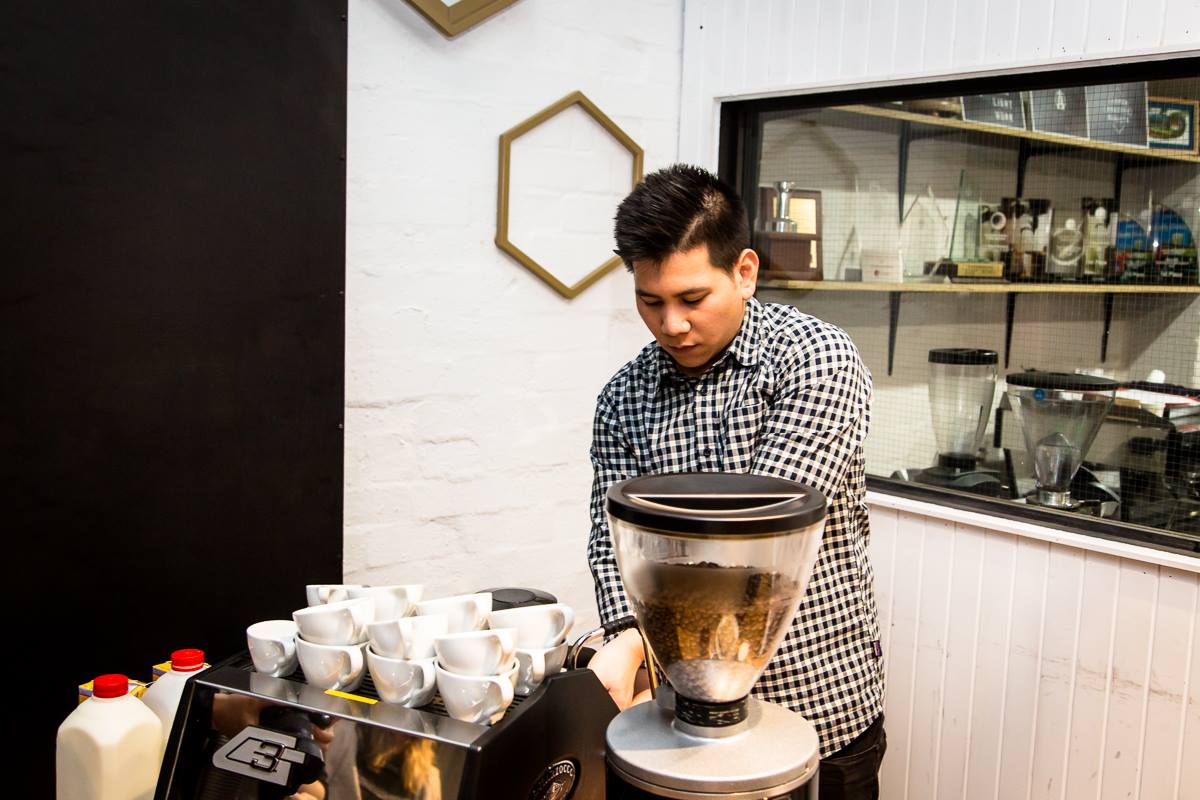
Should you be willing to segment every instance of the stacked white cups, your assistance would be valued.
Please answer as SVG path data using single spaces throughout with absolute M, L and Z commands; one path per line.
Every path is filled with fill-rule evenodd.
M 564 603 L 526 606 L 494 611 L 489 616 L 489 625 L 493 628 L 513 628 L 517 631 L 515 654 L 518 664 L 517 681 L 514 689 L 518 695 L 528 695 L 542 683 L 545 678 L 560 671 L 564 664 L 568 647 L 564 641 L 574 622 L 574 611 Z
M 256 623 L 247 629 L 247 640 L 256 671 L 276 677 L 291 676 L 299 662 L 308 684 L 321 689 L 351 692 L 358 689 L 368 669 L 381 701 L 413 708 L 427 705 L 439 691 L 448 714 L 458 720 L 488 724 L 499 721 L 516 695 L 527 695 L 564 666 L 567 647 L 564 640 L 574 621 L 573 609 L 563 604 L 539 605 L 492 611 L 492 595 L 487 592 L 422 600 L 423 586 L 416 584 L 370 587 L 342 584 L 307 585 L 308 607 L 293 612 L 293 620 L 272 620 Z
M 360 686 L 368 664 L 368 625 L 409 615 L 420 599 L 423 589 L 420 584 L 372 587 L 353 585 L 308 585 L 307 590 L 309 606 L 292 613 L 297 628 L 296 645 L 298 659 L 307 683 L 320 689 L 352 692 Z

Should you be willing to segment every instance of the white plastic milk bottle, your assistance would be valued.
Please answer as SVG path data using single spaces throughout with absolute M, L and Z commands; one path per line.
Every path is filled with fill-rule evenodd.
M 181 649 L 173 652 L 171 658 L 171 669 L 161 676 L 148 687 L 142 697 L 142 702 L 160 719 L 163 730 L 163 738 L 162 747 L 164 751 L 169 739 L 177 710 L 186 680 L 204 668 L 204 652 L 197 649 Z
M 113 674 L 97 677 L 94 682 L 92 696 L 76 707 L 59 728 L 57 738 L 56 769 L 56 800 L 152 800 L 155 791 L 163 750 L 161 721 L 140 699 L 128 693 L 128 677 Z

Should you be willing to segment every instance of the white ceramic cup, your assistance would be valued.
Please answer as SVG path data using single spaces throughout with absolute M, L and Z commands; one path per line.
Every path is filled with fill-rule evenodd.
M 417 603 L 416 614 L 420 616 L 435 614 L 446 614 L 449 621 L 448 631 L 453 633 L 483 629 L 487 623 L 487 617 L 492 607 L 492 596 L 489 591 L 467 595 L 463 595 L 427 600 Z
M 543 605 L 525 606 L 494 611 L 489 616 L 489 625 L 493 628 L 511 627 L 517 629 L 517 647 L 529 649 L 549 648 L 561 644 L 574 622 L 574 613 L 571 607 L 560 603 Z
M 447 711 L 453 718 L 472 723 L 493 723 L 499 720 L 513 700 L 516 667 L 515 662 L 510 671 L 502 675 L 480 676 L 461 675 L 444 670 L 440 665 L 436 666 L 437 686 Z
M 246 632 L 247 644 L 256 672 L 275 677 L 285 677 L 295 671 L 298 662 L 296 650 L 297 624 L 290 620 L 271 620 L 255 623 L 248 627 Z
M 399 704 L 411 708 L 427 705 L 433 698 L 436 688 L 435 658 L 411 660 L 388 658 L 380 655 L 368 647 L 367 654 L 368 667 L 378 694 L 384 702 Z
M 298 626 L 299 637 L 311 643 L 325 645 L 342 645 L 359 644 L 367 640 L 367 626 L 373 619 L 373 602 L 369 597 L 350 600 L 338 601 L 297 610 L 293 612 L 293 619 Z
M 434 645 L 439 664 L 446 670 L 460 674 L 482 676 L 499 674 L 512 663 L 516 644 L 516 629 L 498 629 L 445 634 L 434 638 Z
M 378 586 L 371 587 L 361 586 L 348 588 L 348 594 L 351 599 L 369 597 L 375 602 L 375 621 L 384 621 L 406 617 L 414 610 L 416 603 L 420 601 L 423 591 L 423 586 L 419 584 Z
M 300 665 L 303 670 L 306 681 L 309 685 L 325 690 L 353 691 L 358 688 L 365 673 L 366 662 L 365 658 L 366 644 L 336 645 L 327 645 L 315 644 L 302 638 L 297 638 L 297 649 Z
M 377 654 L 389 658 L 398 658 L 411 660 L 435 657 L 434 637 L 448 633 L 448 618 L 443 613 L 425 616 L 409 617 L 372 623 L 368 627 L 368 637 L 372 648 Z
M 350 599 L 349 590 L 353 588 L 361 588 L 357 584 L 308 584 L 306 588 L 306 597 L 308 606 L 313 606 Z
M 523 696 L 529 695 L 542 683 L 545 678 L 562 670 L 569 646 L 564 642 L 552 648 L 536 649 L 517 648 L 515 653 L 518 664 L 516 694 Z

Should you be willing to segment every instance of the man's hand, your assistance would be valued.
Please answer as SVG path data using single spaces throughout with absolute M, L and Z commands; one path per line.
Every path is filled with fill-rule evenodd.
M 639 670 L 643 660 L 643 649 L 641 636 L 635 628 L 624 631 L 598 651 L 588 663 L 588 668 L 593 670 L 620 710 L 649 699 L 651 694 L 645 688 L 646 677 Z

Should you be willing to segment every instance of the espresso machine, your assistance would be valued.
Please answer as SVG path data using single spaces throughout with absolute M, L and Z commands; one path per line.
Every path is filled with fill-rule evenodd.
M 368 800 L 480 798 L 503 800 L 602 800 L 605 796 L 604 730 L 618 709 L 593 672 L 583 667 L 553 674 L 527 697 L 516 696 L 501 720 L 492 725 L 467 723 L 450 717 L 439 695 L 429 705 L 414 709 L 382 702 L 369 674 L 352 694 L 323 690 L 307 683 L 300 668 L 285 678 L 257 673 L 245 651 L 198 674 L 187 683 L 165 752 L 156 800 L 282 800 L 294 794 L 298 787 L 320 781 L 327 800 Z M 537 590 L 494 589 L 497 608 L 553 601 L 553 597 Z M 611 635 L 621 628 L 620 621 L 600 632 Z
M 933 428 L 938 450 L 936 463 L 930 467 L 898 471 L 891 477 L 994 497 L 1007 496 L 1011 490 L 1004 484 L 998 471 L 980 465 L 979 454 L 993 402 L 997 377 L 998 354 L 994 351 L 968 348 L 937 348 L 928 352 L 928 389 Z
M 658 688 L 656 700 L 627 708 L 607 727 L 608 797 L 617 800 L 640 798 L 726 798 L 787 800 L 816 796 L 820 746 L 815 728 L 794 711 L 747 696 L 790 627 L 811 575 L 825 526 L 826 499 L 812 487 L 777 478 L 747 474 L 681 473 L 634 478 L 612 485 L 605 501 L 619 571 L 640 630 L 669 685 Z
M 1077 374 L 1030 371 L 1006 376 L 1008 399 L 1021 425 L 1024 442 L 1036 476 L 1036 490 L 1026 499 L 1029 503 L 1062 510 L 1081 510 L 1085 504 L 1117 503 L 1120 498 L 1097 480 L 1084 481 L 1082 487 L 1077 477 L 1087 453 L 1114 401 L 1117 383 L 1109 379 Z M 1073 487 L 1100 494 L 1095 497 L 1080 498 Z

